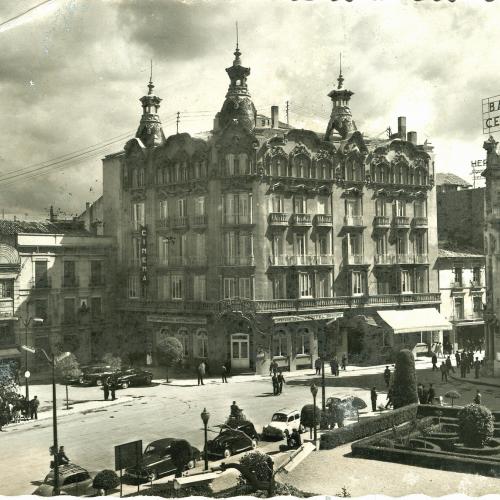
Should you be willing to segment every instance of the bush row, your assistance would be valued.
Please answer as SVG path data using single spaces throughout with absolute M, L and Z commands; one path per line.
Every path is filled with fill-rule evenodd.
M 320 449 L 325 450 L 334 448 L 340 445 L 344 444 L 381 432 L 390 428 L 395 425 L 399 425 L 409 421 L 417 417 L 418 405 L 412 404 L 389 412 L 354 423 L 346 427 L 340 428 L 325 432 L 321 436 Z

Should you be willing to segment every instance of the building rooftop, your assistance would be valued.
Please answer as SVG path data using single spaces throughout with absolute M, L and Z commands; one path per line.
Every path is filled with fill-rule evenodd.
M 438 248 L 438 258 L 479 258 L 484 259 L 485 257 L 484 255 L 477 252 L 477 250 L 471 249 L 458 248 L 451 250 L 443 248 Z
M 438 186 L 445 185 L 449 185 L 465 187 L 472 187 L 469 183 L 460 177 L 452 173 L 436 173 L 436 185 Z
M 39 234 L 68 234 L 86 236 L 91 236 L 91 233 L 85 230 L 82 222 L 70 220 L 60 221 L 17 221 L 0 219 L 0 234 L 9 235 L 15 235 L 24 233 Z

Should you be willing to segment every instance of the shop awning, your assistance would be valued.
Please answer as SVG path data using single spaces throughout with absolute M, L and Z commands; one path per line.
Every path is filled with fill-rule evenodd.
M 9 348 L 7 349 L 0 349 L 0 359 L 3 358 L 8 358 L 17 357 L 21 355 L 20 351 L 16 348 Z
M 275 316 L 272 318 L 274 324 L 281 324 L 291 322 L 302 322 L 306 321 L 327 320 L 333 321 L 343 316 L 343 312 L 331 312 L 327 313 L 306 314 L 302 316 L 297 315 L 281 316 Z
M 382 310 L 377 312 L 384 322 L 388 324 L 395 334 L 409 333 L 414 332 L 423 332 L 443 330 L 452 330 L 452 325 L 434 308 L 422 308 L 418 309 L 398 310 Z

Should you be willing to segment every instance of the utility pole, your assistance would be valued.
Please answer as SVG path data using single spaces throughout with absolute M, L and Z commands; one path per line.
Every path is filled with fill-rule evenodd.
M 177 112 L 176 125 L 176 133 L 179 134 L 179 130 L 180 116 L 180 112 Z
M 287 125 L 289 125 L 289 102 L 287 99 L 286 104 L 286 115 Z

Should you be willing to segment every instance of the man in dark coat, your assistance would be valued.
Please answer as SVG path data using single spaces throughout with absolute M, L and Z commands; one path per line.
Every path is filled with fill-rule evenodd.
M 447 356 L 445 364 L 446 364 L 446 367 L 449 374 L 450 370 L 452 373 L 455 373 L 454 367 L 453 367 L 450 356 Z
M 204 385 L 204 379 L 206 371 L 206 366 L 204 362 L 203 361 L 198 365 L 197 369 L 198 379 L 198 385 Z
M 320 358 L 317 358 L 315 361 L 315 373 L 316 375 L 320 375 L 321 374 L 321 370 L 322 362 Z
M 281 394 L 283 389 L 283 384 L 285 384 L 286 383 L 283 375 L 281 371 L 278 374 L 277 378 L 278 388 L 278 394 Z
M 116 382 L 114 379 L 110 378 L 108 380 L 109 391 L 110 389 L 111 400 L 113 400 L 113 402 L 116 398 L 115 394 L 116 388 Z
M 463 358 L 462 357 L 460 366 L 461 378 L 466 378 L 467 372 L 467 360 Z
M 377 402 L 377 396 L 376 387 L 372 387 L 370 394 L 372 407 L 372 411 L 375 412 L 376 412 L 377 408 L 376 404 Z
M 30 418 L 33 419 L 37 420 L 38 418 L 37 413 L 40 402 L 35 394 L 34 399 L 30 401 Z
M 480 372 L 481 362 L 480 362 L 478 357 L 477 356 L 474 363 L 475 373 L 475 378 L 478 379 L 480 374 Z
M 103 381 L 103 388 L 104 400 L 107 401 L 109 397 L 109 388 L 108 381 L 107 379 Z
M 458 350 L 455 354 L 456 363 L 457 367 L 459 367 L 461 363 L 461 360 L 459 351 Z
M 347 365 L 347 355 L 344 353 L 342 356 L 342 370 L 344 370 L 345 372 Z
M 433 371 L 438 370 L 437 363 L 437 357 L 436 353 L 433 353 L 431 358 L 432 364 L 432 369 Z
M 228 383 L 227 378 L 227 368 L 225 364 L 223 364 L 222 367 L 222 383 Z
M 434 402 L 436 395 L 435 388 L 434 390 L 433 384 L 430 384 L 428 394 L 428 404 L 434 404 Z
M 448 370 L 444 362 L 441 362 L 440 368 L 441 374 L 441 381 L 448 382 Z
M 278 378 L 276 373 L 273 373 L 272 377 L 273 393 L 274 395 L 278 395 L 279 391 Z
M 386 386 L 387 387 L 389 387 L 391 375 L 391 372 L 389 366 L 386 366 L 383 375 Z
M 424 394 L 424 387 L 422 383 L 419 383 L 417 386 L 417 391 L 418 399 L 420 404 L 424 404 L 424 398 L 423 400 Z

